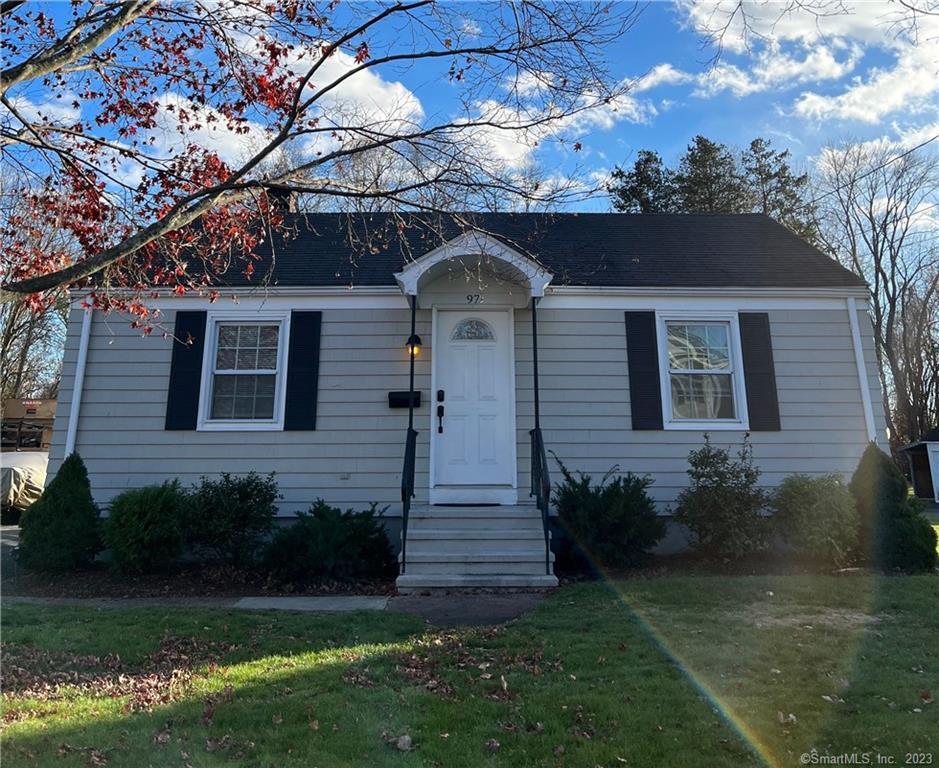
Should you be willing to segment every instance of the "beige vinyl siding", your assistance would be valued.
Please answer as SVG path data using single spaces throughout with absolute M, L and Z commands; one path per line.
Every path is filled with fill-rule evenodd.
M 539 359 L 542 425 L 546 447 L 570 468 L 600 477 L 612 467 L 656 477 L 652 492 L 664 512 L 687 482 L 687 453 L 703 444 L 704 431 L 631 431 L 624 311 L 618 310 L 539 310 Z M 793 472 L 819 473 L 836 472 L 850 476 L 867 442 L 866 426 L 846 304 L 844 309 L 769 311 L 782 431 L 751 433 L 755 460 L 763 472 L 762 481 L 771 487 Z M 520 487 L 527 488 L 530 451 L 527 431 L 532 420 L 530 311 L 516 313 L 517 383 Z M 863 345 L 877 430 L 883 445 L 885 429 L 869 319 L 861 312 Z M 739 446 L 745 434 L 741 431 L 714 431 L 709 434 L 714 445 Z M 551 472 L 558 476 L 557 463 L 549 456 Z
M 184 484 L 195 483 L 201 475 L 275 471 L 283 496 L 280 513 L 288 515 L 321 497 L 344 507 L 364 508 L 369 502 L 397 505 L 408 410 L 388 408 L 387 391 L 408 389 L 408 359 L 403 345 L 411 329 L 408 310 L 328 310 L 323 310 L 316 431 L 164 431 L 164 422 L 171 356 L 171 341 L 156 336 L 144 337 L 121 318 L 95 315 L 90 339 L 76 448 L 87 463 L 95 499 L 104 504 L 124 489 L 178 477 Z M 58 410 L 51 455 L 52 471 L 61 463 L 82 313 L 74 312 L 71 319 L 63 375 L 63 393 Z M 430 384 L 430 312 L 421 310 L 417 330 L 425 341 L 424 352 L 416 362 L 416 386 L 427 394 Z M 418 501 L 427 498 L 428 436 L 425 422 L 429 406 L 420 408 L 417 479 Z M 175 312 L 167 311 L 163 325 L 172 328 Z
M 76 447 L 87 463 L 96 500 L 105 504 L 123 489 L 177 477 L 187 484 L 219 472 L 276 471 L 284 498 L 280 509 L 284 516 L 305 508 L 318 496 L 340 506 L 361 508 L 373 500 L 398 512 L 407 410 L 387 407 L 387 392 L 408 388 L 408 361 L 403 345 L 410 331 L 408 309 L 323 309 L 316 431 L 164 431 L 172 343 L 156 334 L 143 338 L 123 317 L 95 315 L 92 324 Z M 631 431 L 624 312 L 616 309 L 555 309 L 539 307 L 539 355 L 542 421 L 546 446 L 570 468 L 601 476 L 612 467 L 655 476 L 653 491 L 664 512 L 686 482 L 686 456 L 704 440 L 702 431 Z M 770 310 L 782 431 L 752 433 L 754 454 L 767 485 L 775 485 L 791 472 L 852 472 L 867 439 L 846 303 L 843 309 Z M 515 309 L 515 331 L 519 500 L 528 500 L 529 434 L 533 419 L 531 316 L 529 309 Z M 417 330 L 425 344 L 416 366 L 416 385 L 425 402 L 415 415 L 415 427 L 419 431 L 416 484 L 418 503 L 427 501 L 432 394 L 430 376 L 433 342 L 430 309 L 420 309 Z M 71 314 L 49 469 L 54 472 L 62 460 L 81 325 L 81 310 Z M 870 321 L 860 310 L 864 354 L 878 435 L 884 441 L 884 423 Z M 711 438 L 718 445 L 739 445 L 742 432 L 714 431 Z M 163 323 L 171 331 L 175 312 L 167 310 Z M 548 458 L 553 475 L 559 475 L 553 458 Z M 297 308 L 312 308 L 297 298 Z

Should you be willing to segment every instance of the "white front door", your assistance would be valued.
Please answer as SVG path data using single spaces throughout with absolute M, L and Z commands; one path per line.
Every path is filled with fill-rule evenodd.
M 435 503 L 516 503 L 516 490 L 514 399 L 514 374 L 511 311 L 495 310 L 442 310 L 438 312 L 433 342 L 434 390 L 431 394 L 433 457 L 431 501 Z

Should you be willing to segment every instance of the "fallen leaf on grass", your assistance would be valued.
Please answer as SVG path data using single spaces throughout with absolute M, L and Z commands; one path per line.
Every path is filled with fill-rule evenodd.
M 931 704 L 934 700 L 933 696 L 930 690 L 924 689 L 919 692 L 919 697 L 923 704 Z

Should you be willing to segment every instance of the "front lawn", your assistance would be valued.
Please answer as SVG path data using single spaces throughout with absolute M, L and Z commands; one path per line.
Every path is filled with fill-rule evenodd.
M 396 614 L 325 615 L 171 610 L 104 610 L 9 606 L 3 612 L 4 766 L 291 765 L 334 767 L 367 765 L 514 766 L 681 766 L 798 765 L 800 754 L 814 747 L 822 754 L 877 752 L 903 764 L 907 753 L 924 752 L 939 764 L 939 705 L 931 701 L 939 686 L 939 579 L 933 576 L 887 578 L 859 576 L 666 577 L 564 587 L 525 619 L 496 630 L 429 631 L 414 617 Z

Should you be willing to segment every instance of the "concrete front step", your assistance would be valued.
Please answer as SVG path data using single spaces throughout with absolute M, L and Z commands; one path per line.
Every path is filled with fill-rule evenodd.
M 539 510 L 532 505 L 475 506 L 438 506 L 422 505 L 411 509 L 408 528 L 405 573 L 398 578 L 397 585 L 403 591 L 424 588 L 489 587 L 554 587 L 558 582 L 552 574 L 546 573 L 543 524 Z
M 485 527 L 467 528 L 409 527 L 408 534 L 408 542 L 427 540 L 491 540 L 533 541 L 544 542 L 544 530 L 540 525 L 536 527 L 514 529 Z
M 399 592 L 406 594 L 425 589 L 443 589 L 474 588 L 491 589 L 514 588 L 549 589 L 557 586 L 558 581 L 555 576 L 546 574 L 534 575 L 514 575 L 510 574 L 490 576 L 482 575 L 432 575 L 407 573 L 398 577 L 397 584 Z
M 465 506 L 449 505 L 445 506 L 435 505 L 416 505 L 411 508 L 409 518 L 413 519 L 432 518 L 436 519 L 453 518 L 476 518 L 481 517 L 504 518 L 524 518 L 541 519 L 541 515 L 538 509 L 533 505 L 479 505 Z

